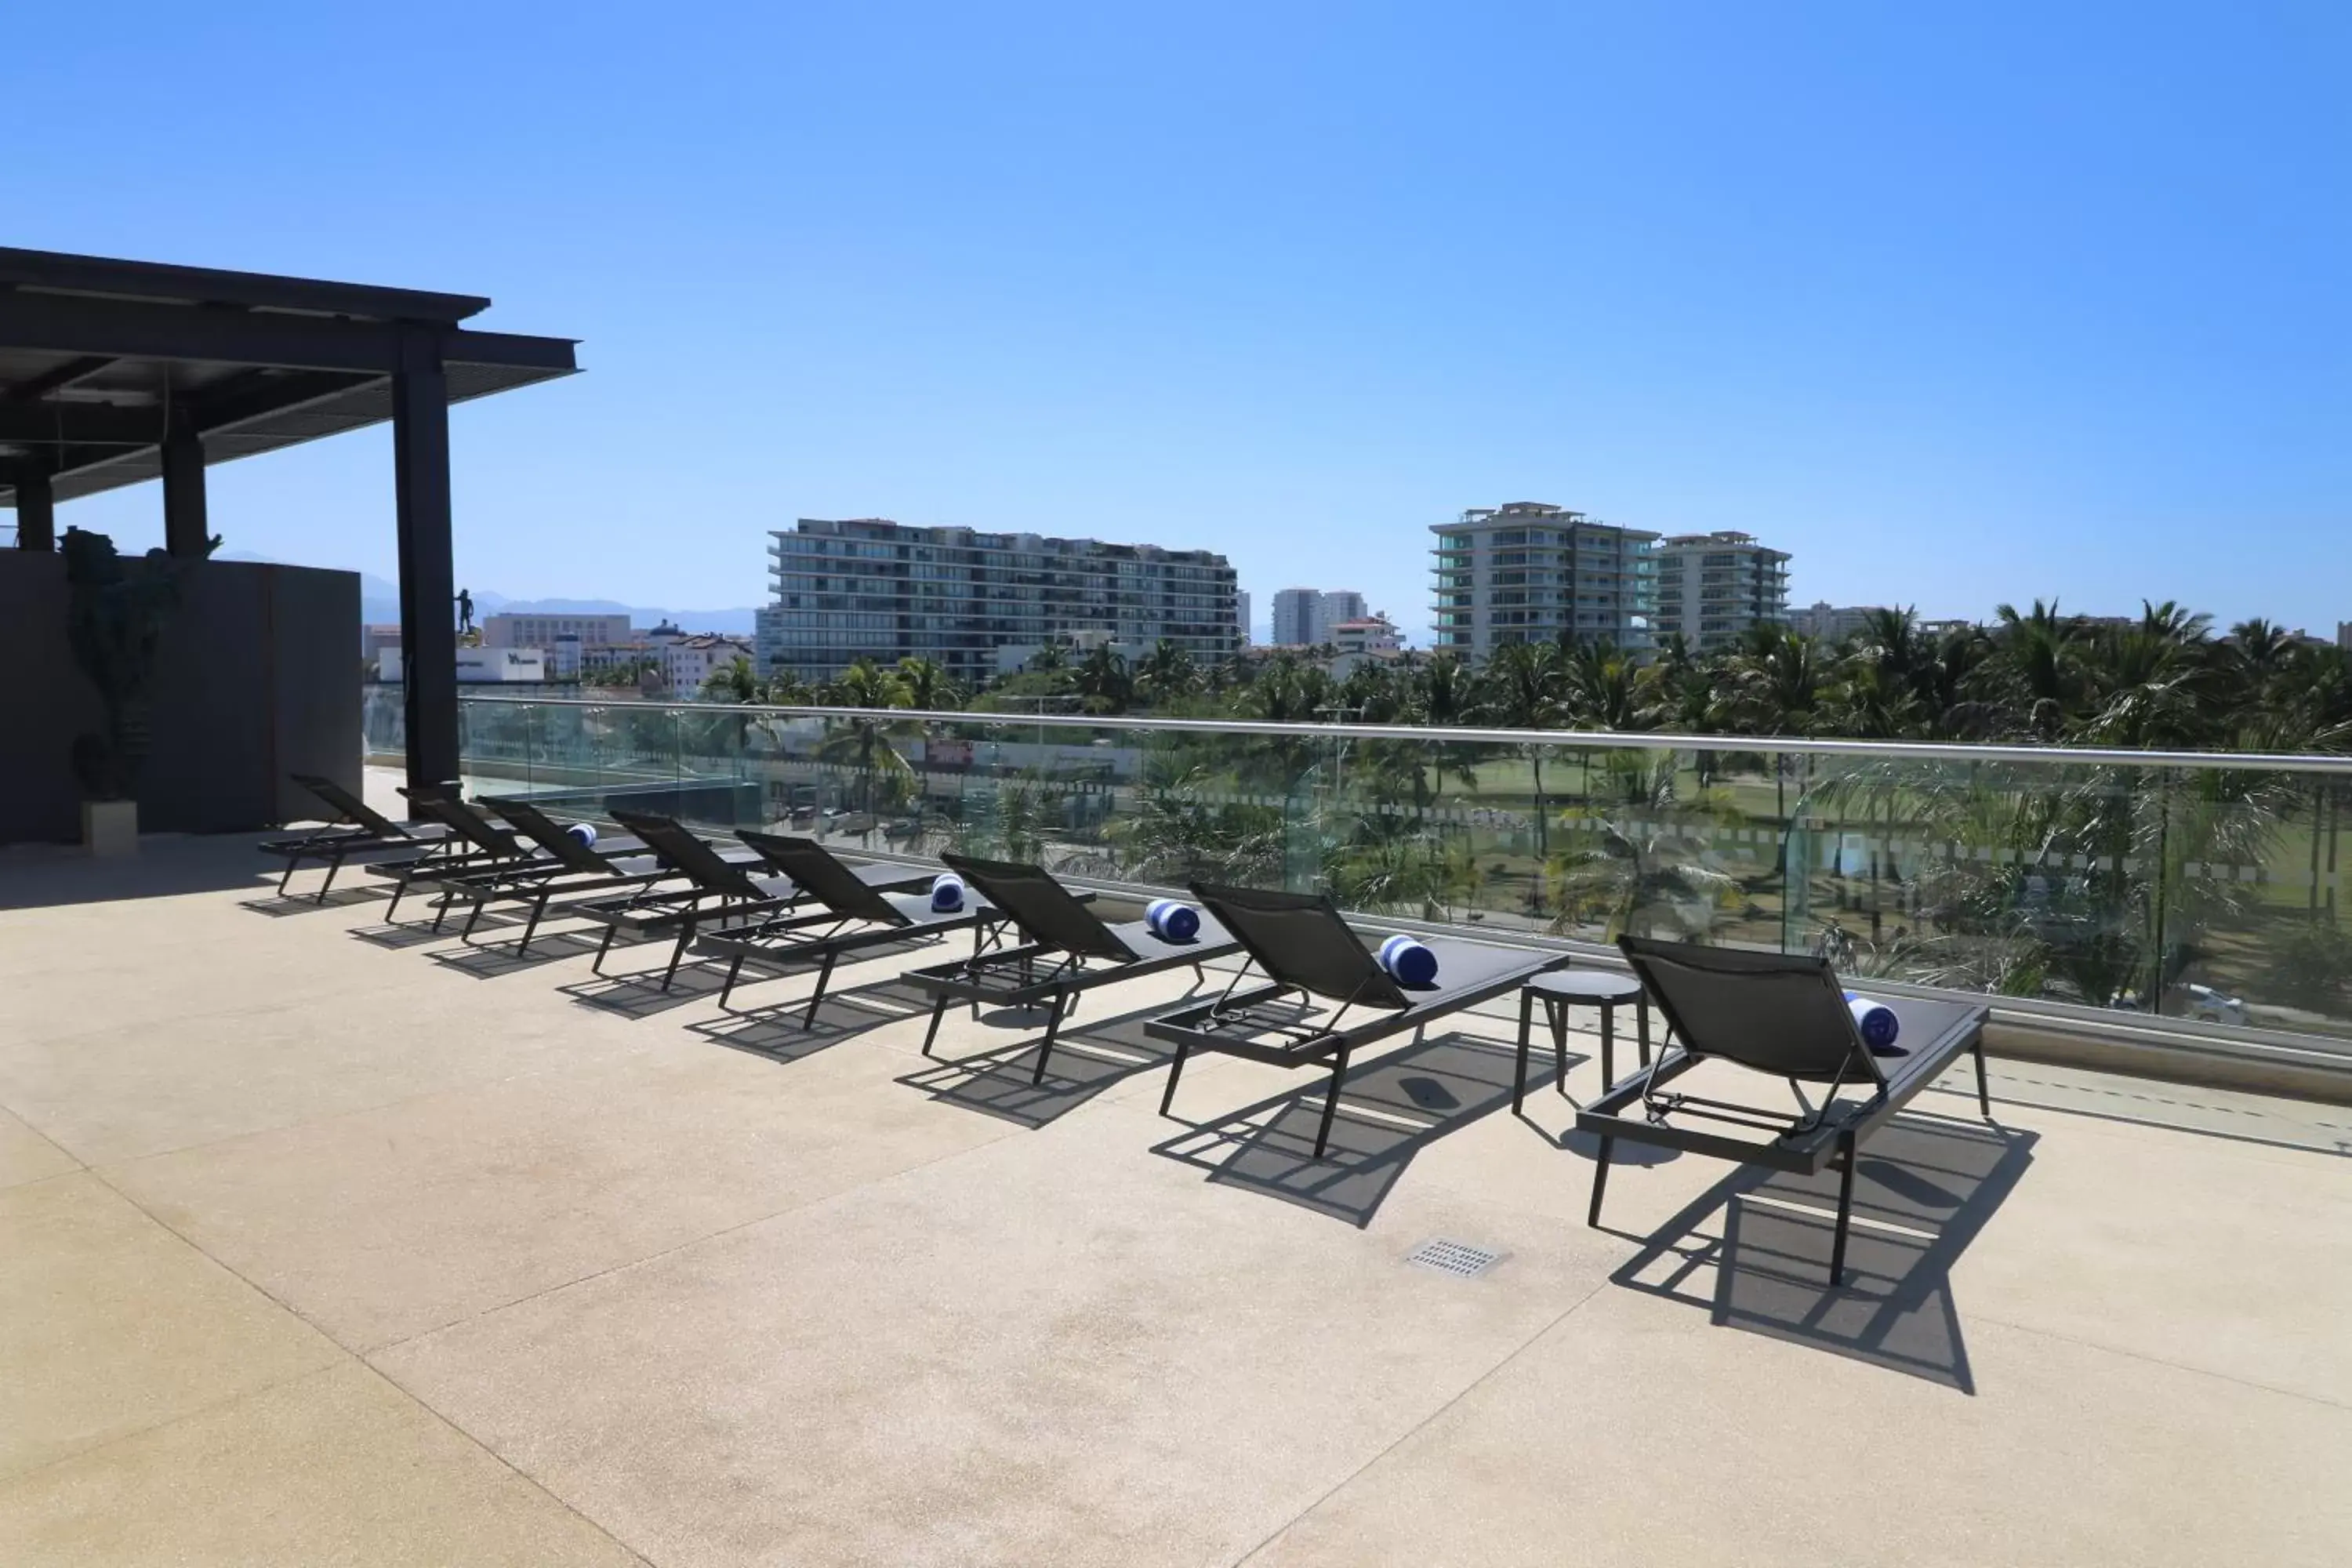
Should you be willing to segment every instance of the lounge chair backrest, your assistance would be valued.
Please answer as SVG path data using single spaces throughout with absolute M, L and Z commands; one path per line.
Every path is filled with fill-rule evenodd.
M 480 803 L 571 870 L 609 876 L 619 874 L 610 860 L 585 845 L 536 806 L 520 799 L 483 797 Z
M 341 816 L 368 832 L 385 838 L 402 838 L 411 837 L 406 828 L 369 806 L 363 800 L 334 781 L 320 776 L 296 773 L 290 775 L 293 781 L 333 808 Z
M 432 788 L 418 789 L 403 787 L 401 792 L 409 801 L 413 809 L 421 818 L 441 824 L 490 857 L 509 858 L 517 854 L 514 845 L 489 826 L 481 816 L 461 801 Z
M 1841 986 L 1826 960 L 1814 956 L 1718 947 L 1626 936 L 1619 945 L 1685 1049 L 1695 1056 L 1715 1057 L 1776 1076 L 1808 1080 L 1881 1081 L 1882 1076 L 1857 1031 Z
M 1033 864 L 989 860 L 950 853 L 941 855 L 942 861 L 981 892 L 994 908 L 1007 915 L 1028 941 L 1076 954 L 1122 963 L 1133 962 L 1139 955 L 1081 901 L 1041 867 Z
M 660 858 L 706 891 L 752 900 L 764 896 L 740 865 L 729 862 L 709 845 L 674 819 L 614 809 L 611 813 L 616 824 L 643 841 Z
M 1191 891 L 1242 945 L 1267 977 L 1336 1002 L 1393 1008 L 1411 1006 L 1411 998 L 1381 966 L 1328 895 L 1307 895 L 1193 883 Z
M 799 890 L 813 898 L 835 915 L 897 926 L 909 924 L 908 917 L 818 843 L 806 838 L 745 829 L 739 832 L 740 838 L 771 865 L 789 878 Z

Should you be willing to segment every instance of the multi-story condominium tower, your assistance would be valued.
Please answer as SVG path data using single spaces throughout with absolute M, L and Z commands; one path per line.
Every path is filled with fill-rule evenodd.
M 1707 651 L 1729 645 L 1754 625 L 1788 623 L 1787 569 L 1790 553 L 1764 546 L 1745 531 L 1723 531 L 1710 533 L 1668 536 L 1657 545 L 1658 595 L 1655 633 L 1660 639 L 1679 634 L 1693 651 Z
M 1475 661 L 1507 642 L 1570 639 L 1582 642 L 1608 641 L 1633 653 L 1647 654 L 1654 647 L 1651 625 L 1655 586 L 1651 550 L 1658 534 L 1602 523 L 1573 510 L 1540 502 L 1513 502 L 1498 508 L 1466 510 L 1456 522 L 1436 525 L 1433 580 L 1433 647 Z
M 1838 606 L 1822 600 L 1808 607 L 1790 612 L 1790 623 L 1802 635 L 1825 644 L 1835 645 L 1860 631 L 1876 610 L 1875 606 Z
M 785 668 L 812 682 L 834 679 L 862 657 L 887 665 L 909 655 L 935 659 L 967 684 L 981 684 L 994 674 L 999 646 L 1034 647 L 1091 631 L 1143 648 L 1167 637 L 1202 662 L 1226 658 L 1241 645 L 1234 573 L 1224 556 L 1207 552 L 902 524 L 883 519 L 801 520 L 793 531 L 773 531 L 771 548 L 773 602 L 757 615 L 759 663 L 763 673 Z
M 1276 646 L 1320 646 L 1331 642 L 1333 629 L 1341 623 L 1366 618 L 1366 602 L 1361 593 L 1352 590 L 1320 591 L 1309 588 L 1291 588 L 1279 591 L 1275 597 L 1270 642 Z

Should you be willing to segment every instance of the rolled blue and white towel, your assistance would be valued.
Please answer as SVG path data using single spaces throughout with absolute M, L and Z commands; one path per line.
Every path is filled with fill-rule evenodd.
M 930 908 L 934 912 L 946 913 L 960 911 L 963 907 L 966 898 L 966 886 L 961 878 L 954 873 L 944 873 L 936 878 L 930 889 Z
M 1894 1010 L 1883 1002 L 1849 991 L 1843 993 L 1853 1018 L 1858 1034 L 1874 1054 L 1901 1054 L 1895 1046 L 1899 1031 L 1899 1018 Z
M 1155 935 L 1164 941 L 1174 942 L 1190 942 L 1197 938 L 1201 924 L 1200 910 L 1179 900 L 1162 898 L 1151 901 L 1145 910 L 1145 921 Z
M 1378 952 L 1377 960 L 1382 969 L 1402 985 L 1413 988 L 1427 987 L 1434 983 L 1438 968 L 1437 955 L 1424 943 L 1408 935 L 1397 934 L 1385 939 Z
M 593 825 L 586 822 L 576 822 L 566 826 L 565 832 L 578 841 L 583 847 L 593 848 L 597 841 L 597 831 Z

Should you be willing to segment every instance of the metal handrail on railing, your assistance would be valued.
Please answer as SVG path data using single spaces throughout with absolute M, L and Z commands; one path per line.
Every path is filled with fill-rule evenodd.
M 578 708 L 656 708 L 725 714 L 826 720 L 866 719 L 897 723 L 985 724 L 1091 731 L 1140 731 L 1286 738 L 1349 739 L 1599 750 L 1610 749 L 1814 755 L 1864 759 L 1899 759 L 1958 763 L 1992 762 L 2043 765 L 2158 767 L 2352 775 L 2352 755 L 2140 750 L 2121 748 L 1706 734 L 1668 731 L 1594 731 L 1345 723 L 1316 724 L 1242 720 L 881 709 L 796 705 L 663 702 L 468 692 L 461 695 L 467 702 Z

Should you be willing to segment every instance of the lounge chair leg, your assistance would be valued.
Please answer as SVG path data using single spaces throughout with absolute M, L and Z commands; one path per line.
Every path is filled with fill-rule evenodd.
M 1325 1154 L 1339 1094 L 1346 1072 L 1349 1052 L 1343 1048 L 1335 1062 L 1324 1109 L 1321 1117 L 1313 1157 L 1319 1161 Z
M 527 952 L 536 930 L 546 910 L 549 895 L 543 891 L 540 898 L 536 900 L 517 950 L 518 958 Z
M 1530 990 L 1523 989 L 1520 995 L 1519 1013 L 1512 1110 L 1515 1116 L 1522 1112 L 1525 1084 L 1528 1062 L 1533 1009 L 1535 994 Z
M 617 923 L 608 923 L 605 932 L 600 942 L 596 955 L 592 963 L 592 973 L 601 974 L 603 964 L 617 932 Z
M 674 946 L 660 988 L 666 993 L 671 988 L 674 978 L 697 928 L 690 922 L 683 928 Z
M 1856 1151 L 1849 1135 L 1841 1140 L 1838 1158 L 1841 1171 L 1839 1200 L 1830 1274 L 1832 1286 L 1842 1285 L 1849 1226 Z
M 392 923 L 400 902 L 410 884 L 411 870 L 404 868 L 395 883 L 394 892 L 385 910 L 385 921 L 387 924 Z
M 300 855 L 289 853 L 287 858 L 287 865 L 277 889 L 277 895 L 281 898 L 285 896 L 286 890 L 291 878 L 300 862 Z
M 462 940 L 469 940 L 471 933 L 487 906 L 488 899 L 478 898 L 472 900 L 472 907 L 467 920 L 460 934 Z
M 727 1005 L 742 966 L 744 955 L 740 952 L 735 955 L 730 963 L 723 984 L 720 1004 L 723 1009 Z
M 343 855 L 339 852 L 330 858 L 325 877 L 314 897 L 314 902 L 322 904 L 343 861 Z
M 824 957 L 816 986 L 803 1018 L 803 1027 L 806 1029 L 814 1027 L 817 1013 L 827 986 L 838 955 L 838 950 L 829 949 Z
M 950 1003 L 951 998 L 942 994 L 935 1002 L 920 1054 L 927 1058 L 931 1058 L 937 1035 L 944 1014 Z
M 1075 996 L 1057 996 L 1055 1001 L 1053 1010 L 1040 1046 L 1037 1063 L 1033 1072 L 1033 1086 L 1041 1084 L 1060 1025 L 1066 1015 L 1065 1001 L 1075 1002 Z
M 1601 1041 L 1602 1068 L 1604 1083 L 1614 1084 L 1613 1060 L 1613 1006 L 1603 1003 L 1600 1007 Z M 1564 1094 L 1564 1028 L 1560 1037 L 1560 1089 Z
M 1645 994 L 1637 999 L 1637 1042 L 1640 1065 L 1646 1069 L 1651 1064 L 1650 1010 Z
M 1188 1054 L 1188 1044 L 1180 1040 L 1172 1059 L 1159 1113 L 1164 1118 L 1170 1115 L 1173 1096 Z
M 1600 1228 L 1602 1204 L 1614 1138 L 1603 1134 L 1600 1139 L 1588 1215 L 1588 1226 L 1594 1228 Z
M 1980 1109 L 1983 1119 L 1990 1123 L 1994 1121 L 1990 1103 L 1987 1068 L 1982 1040 L 1980 1032 L 1974 1047 L 1974 1055 Z

